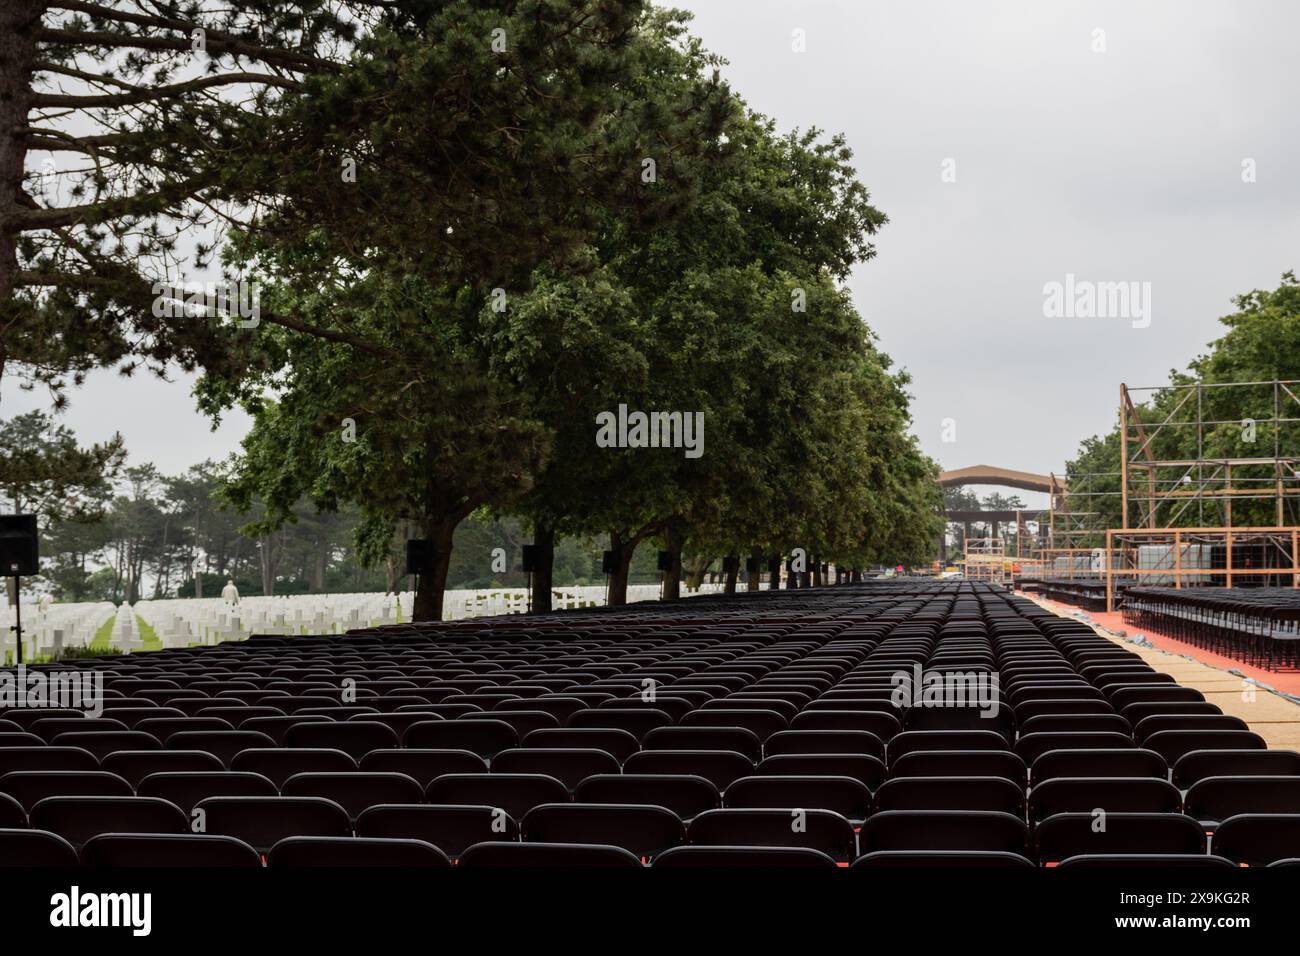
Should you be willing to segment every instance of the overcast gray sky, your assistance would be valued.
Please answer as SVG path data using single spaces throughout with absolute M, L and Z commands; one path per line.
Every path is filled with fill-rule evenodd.
M 782 128 L 814 126 L 846 133 L 862 181 L 891 221 L 877 238 L 878 257 L 857 269 L 850 283 L 857 306 L 896 362 L 913 373 L 915 431 L 924 449 L 948 469 L 983 463 L 1034 471 L 1059 470 L 1083 437 L 1107 430 L 1116 417 L 1119 383 L 1154 386 L 1205 348 L 1237 293 L 1276 286 L 1283 270 L 1300 268 L 1300 131 L 1294 99 L 1300 76 L 1294 41 L 1300 30 L 1300 4 L 1283 0 L 1150 0 L 1115 2 L 1044 0 L 681 0 L 675 5 L 695 12 L 694 33 L 730 61 L 725 75 L 753 108 L 775 117 Z M 171 384 L 101 373 L 76 395 L 65 419 L 88 441 L 122 430 L 135 462 L 150 460 L 169 473 L 234 450 L 247 422 L 235 417 L 214 434 L 195 411 L 184 377 Z M 1069 274 L 1082 281 L 1150 283 L 1150 326 L 1137 329 L 1129 318 L 1045 318 L 1044 286 Z M 43 396 L 19 396 L 6 386 L 5 413 L 43 404 Z M 956 441 L 943 441 L 943 419 L 954 419 Z M 1242 182 L 1245 160 L 1254 160 L 1256 182 Z M 795 30 L 802 30 L 807 50 L 797 53 Z

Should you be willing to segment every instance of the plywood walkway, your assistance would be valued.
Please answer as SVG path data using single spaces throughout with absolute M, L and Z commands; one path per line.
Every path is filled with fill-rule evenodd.
M 1156 670 L 1170 674 L 1178 683 L 1199 690 L 1226 714 L 1240 717 L 1273 748 L 1300 750 L 1300 704 L 1258 686 L 1266 685 L 1284 693 L 1300 695 L 1300 674 L 1271 672 L 1212 654 L 1147 629 L 1135 629 L 1125 625 L 1119 613 L 1087 612 L 1073 606 L 1030 595 L 1023 595 L 1064 618 L 1085 615 L 1086 621 L 1101 635 L 1136 653 Z M 1150 648 L 1139 646 L 1117 635 L 1125 630 L 1130 638 L 1140 634 L 1156 647 Z

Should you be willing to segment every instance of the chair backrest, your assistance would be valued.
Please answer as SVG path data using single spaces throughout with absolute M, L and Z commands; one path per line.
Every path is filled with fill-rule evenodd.
M 1154 812 L 1106 812 L 1104 828 L 1097 825 L 1098 818 L 1093 812 L 1066 812 L 1049 816 L 1039 822 L 1034 831 L 1035 851 L 1038 861 L 1043 864 L 1057 863 L 1069 857 L 1084 854 L 1142 853 L 1203 854 L 1207 851 L 1205 830 L 1194 818 L 1183 814 Z
M 1003 777 L 991 776 L 916 776 L 891 778 L 874 793 L 875 810 L 975 810 L 1004 812 L 1018 817 L 1024 814 L 1025 796 L 1023 787 Z
M 1015 751 L 1030 767 L 1043 754 L 1053 750 L 1080 749 L 1128 749 L 1136 746 L 1131 735 L 1112 731 L 1098 731 L 1094 732 L 1067 732 L 1033 733 L 1021 736 L 1016 742 Z
M 416 779 L 402 773 L 349 771 L 345 772 L 306 772 L 293 775 L 280 787 L 283 796 L 314 796 L 329 799 L 343 807 L 353 820 L 369 807 L 385 804 L 409 804 L 422 802 L 425 790 Z
M 468 773 L 484 773 L 489 769 L 486 759 L 467 750 L 403 749 L 399 748 L 370 751 L 360 759 L 359 769 L 368 772 L 387 772 L 402 773 L 415 779 L 425 788 L 436 778 L 445 774 Z
M 662 710 L 652 707 L 598 707 L 574 713 L 570 718 L 569 725 L 575 728 L 588 727 L 606 729 L 620 729 L 629 732 L 640 741 L 653 729 L 671 726 L 674 722 L 672 716 Z
M 1140 742 L 1157 732 L 1169 730 L 1230 730 L 1249 731 L 1249 726 L 1241 718 L 1229 715 L 1193 714 L 1158 714 L 1146 717 L 1139 721 L 1134 728 L 1134 736 Z
M 851 865 L 866 868 L 938 868 L 943 869 L 962 868 L 1033 869 L 1035 864 L 1021 854 L 1002 851 L 943 851 L 937 850 L 897 851 L 884 850 L 871 852 L 857 858 Z
M 871 733 L 886 743 L 903 729 L 902 724 L 898 717 L 889 713 L 877 712 L 828 710 L 806 710 L 799 713 L 790 723 L 790 730 L 853 730 Z
M 267 865 L 272 868 L 360 867 L 365 868 L 445 868 L 451 865 L 447 855 L 436 846 L 417 839 L 294 836 L 283 839 L 273 846 L 267 856 Z
M 723 804 L 728 808 L 751 808 L 822 809 L 835 812 L 853 821 L 864 820 L 871 811 L 872 801 L 871 791 L 859 780 L 843 776 L 784 775 L 753 775 L 736 781 L 728 787 L 723 797 Z
M 562 781 L 572 792 L 584 778 L 602 774 L 618 774 L 622 770 L 619 761 L 604 751 L 596 749 L 577 749 L 519 748 L 499 752 L 492 759 L 491 768 L 494 773 L 529 773 L 544 774 Z
M 687 826 L 687 839 L 691 844 L 712 845 L 787 847 L 801 847 L 819 850 L 838 861 L 850 862 L 856 853 L 856 839 L 852 823 L 840 814 L 818 809 L 793 811 L 778 809 L 719 809 L 704 812 L 693 819 Z
M 189 831 L 189 819 L 184 811 L 168 801 L 151 797 L 125 796 L 54 796 L 40 800 L 30 811 L 30 821 L 33 828 L 56 833 L 75 846 L 80 846 L 92 837 L 104 833 L 116 832 L 181 834 Z
M 436 846 L 451 858 L 456 859 L 470 846 L 482 842 L 518 840 L 519 826 L 514 818 L 499 808 L 480 805 L 455 805 L 404 804 L 373 806 L 362 812 L 356 821 L 356 832 L 358 837 L 401 838 L 419 839 Z
M 468 848 L 459 860 L 459 867 L 472 869 L 487 868 L 514 868 L 637 867 L 642 867 L 641 860 L 625 849 L 610 845 L 486 842 Z
M 1055 777 L 1150 777 L 1164 780 L 1168 778 L 1168 766 L 1163 758 L 1153 751 L 1136 748 L 1109 748 L 1105 749 L 1085 749 L 1053 750 L 1045 752 L 1034 761 L 1030 775 L 1035 785 Z
M 1024 820 L 1012 815 L 993 811 L 882 811 L 871 815 L 863 824 L 859 834 L 859 849 L 862 854 L 880 850 L 998 851 L 1025 854 L 1029 845 L 1029 832 Z
M 739 867 L 812 868 L 833 869 L 838 865 L 832 857 L 815 849 L 791 847 L 733 846 L 692 846 L 673 847 L 652 861 L 652 866 L 672 868 L 732 868 Z
M 400 742 L 395 731 L 382 723 L 361 720 L 355 721 L 347 720 L 332 722 L 317 721 L 297 724 L 286 729 L 284 738 L 285 746 L 291 748 L 316 749 L 320 748 L 340 750 L 359 761 L 368 752 L 379 749 L 390 749 L 398 747 Z
M 1237 730 L 1163 730 L 1152 734 L 1143 741 L 1143 747 L 1160 753 L 1172 767 L 1185 754 L 1199 750 L 1265 750 L 1267 746 L 1262 737 L 1253 732 Z
M 44 831 L 0 826 L 0 869 L 24 867 L 69 867 L 78 864 L 78 856 L 76 848 L 59 834 Z
M 161 749 L 163 745 L 155 736 L 139 731 L 91 731 L 89 732 L 71 732 L 59 734 L 51 743 L 57 747 L 78 747 L 91 753 L 101 761 L 110 753 L 125 750 L 142 750 Z
M 1213 833 L 1211 848 L 1215 854 L 1249 866 L 1265 866 L 1280 860 L 1300 857 L 1300 813 L 1280 814 L 1240 814 L 1224 819 Z
M 0 793 L 7 794 L 28 811 L 40 800 L 53 796 L 113 796 L 128 797 L 134 795 L 134 791 L 128 782 L 115 774 L 103 771 L 15 771 L 0 777 Z
M 239 752 L 231 761 L 231 770 L 261 774 L 280 788 L 290 777 L 300 773 L 344 772 L 357 771 L 357 763 L 351 756 L 341 750 L 329 748 L 251 748 Z
M 560 780 L 543 774 L 487 773 L 449 774 L 438 777 L 427 788 L 425 798 L 430 804 L 483 805 L 502 808 L 515 819 L 520 819 L 532 808 L 544 803 L 565 802 L 570 799 L 569 790 Z
M 615 729 L 562 727 L 557 729 L 543 729 L 530 732 L 520 744 L 525 748 L 572 749 L 596 749 L 605 751 L 621 763 L 640 749 L 640 741 L 628 731 Z
M 173 803 L 187 813 L 204 798 L 219 796 L 253 796 L 272 797 L 278 795 L 277 786 L 270 780 L 258 773 L 222 771 L 157 772 L 146 776 L 137 786 L 137 795 L 161 798 Z
M 165 742 L 166 749 L 179 750 L 198 750 L 210 753 L 217 757 L 225 767 L 230 767 L 233 757 L 243 750 L 253 748 L 268 748 L 276 746 L 274 740 L 266 735 L 255 731 L 241 730 L 217 730 L 213 731 L 183 731 L 170 735 Z
M 1123 734 L 1132 734 L 1132 729 L 1127 720 L 1116 714 L 1045 714 L 1028 718 L 1019 727 L 1019 734 L 1024 735 L 1036 733 L 1083 732 L 1113 731 Z
M 25 808 L 18 800 L 4 792 L 0 792 L 0 829 L 25 829 L 28 825 L 27 813 Z
M 734 751 L 704 750 L 643 750 L 632 754 L 623 765 L 623 772 L 631 774 L 678 775 L 684 774 L 703 777 L 721 791 L 736 779 L 754 773 L 754 763 L 750 758 Z
M 1180 757 L 1173 766 L 1172 779 L 1176 786 L 1186 789 L 1206 777 L 1254 775 L 1277 776 L 1300 775 L 1300 753 L 1288 750 L 1208 750 L 1189 752 Z M 0 761 L 4 752 L 0 751 Z
M 407 729 L 402 741 L 402 747 L 428 749 L 460 749 L 467 750 L 489 759 L 499 752 L 518 746 L 519 738 L 514 728 L 504 721 L 484 718 L 461 718 L 450 720 L 425 721 L 414 724 Z M 397 746 L 395 742 L 384 747 Z
M 229 836 L 206 834 L 140 834 L 104 833 L 90 838 L 81 848 L 80 857 L 84 864 L 94 867 L 143 867 L 262 868 L 261 855 L 247 843 Z
M 682 716 L 680 726 L 738 727 L 750 730 L 761 740 L 765 740 L 773 734 L 788 728 L 789 719 L 776 711 L 754 708 L 722 708 L 718 707 L 691 711 Z
M 739 753 L 756 762 L 763 752 L 763 743 L 753 731 L 743 727 L 731 726 L 666 726 L 652 729 L 645 734 L 642 744 L 645 750 L 727 750 Z M 769 737 L 769 741 L 781 735 L 777 733 Z
M 1186 812 L 1204 823 L 1221 821 L 1238 814 L 1273 814 L 1300 813 L 1300 776 L 1279 776 L 1241 775 L 1237 776 L 1219 776 L 1204 778 L 1191 785 L 1186 794 Z
M 1026 784 L 1028 774 L 1023 760 L 1010 750 L 989 751 L 973 750 L 917 750 L 902 755 L 894 761 L 889 770 L 892 778 L 944 776 L 948 777 L 971 776 L 993 776 L 1005 778 L 1023 788 Z
M 1111 869 L 1129 867 L 1147 869 L 1174 868 L 1213 869 L 1234 868 L 1235 864 L 1226 858 L 1215 855 L 1168 854 L 1086 854 L 1067 858 L 1059 862 L 1058 866 L 1073 869 L 1092 868 Z
M 33 746 L 24 747 L 0 748 L 0 777 L 9 772 L 49 770 L 78 771 L 96 770 L 101 767 L 94 755 L 82 748 L 71 747 Z
M 622 773 L 591 776 L 582 781 L 574 792 L 573 798 L 576 803 L 621 804 L 645 804 L 665 807 L 682 819 L 689 819 L 702 812 L 721 806 L 721 796 L 718 788 L 705 778 L 687 774 L 650 774 Z
M 235 836 L 262 852 L 266 852 L 279 840 L 289 836 L 305 835 L 316 836 L 349 836 L 351 832 L 349 817 L 345 809 L 332 801 L 316 797 L 215 797 L 202 800 L 194 810 L 202 812 L 205 832 Z
M 634 854 L 639 858 L 649 858 L 686 841 L 686 830 L 682 820 L 675 814 L 661 806 L 647 805 L 585 803 L 581 804 L 546 804 L 533 809 L 520 821 L 520 832 L 525 843 L 564 844 L 596 844 L 616 846 Z
M 882 760 L 875 757 L 858 754 L 778 754 L 764 758 L 753 772 L 759 775 L 786 775 L 847 776 L 859 781 L 870 790 L 875 790 L 886 778 L 886 768 Z
M 869 755 L 884 761 L 886 753 L 884 742 L 877 735 L 864 731 L 828 730 L 792 730 L 775 733 L 764 742 L 764 751 L 767 756 L 790 754 L 817 754 L 836 753 Z
M 892 766 L 893 762 L 904 755 L 917 751 L 936 750 L 951 751 L 955 750 L 1010 751 L 1007 739 L 1001 734 L 987 730 L 907 730 L 888 742 L 888 763 Z
M 24 729 L 50 743 L 61 733 L 72 732 L 123 731 L 130 729 L 120 720 L 109 718 L 93 718 L 85 716 L 77 717 L 53 717 L 36 720 Z
M 1179 813 L 1182 809 L 1182 796 L 1178 789 L 1164 779 L 1124 777 L 1099 777 L 1055 777 L 1035 784 L 1029 796 L 1028 809 L 1030 821 L 1038 821 L 1057 813 L 1092 812 L 1100 807 L 1108 815 L 1115 812 L 1135 813 L 1152 812 Z

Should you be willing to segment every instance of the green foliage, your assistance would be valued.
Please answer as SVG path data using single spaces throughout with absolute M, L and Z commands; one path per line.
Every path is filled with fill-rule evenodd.
M 1276 389 L 1270 384 L 1200 389 L 1200 394 L 1178 387 L 1196 384 L 1259 383 L 1300 378 L 1300 282 L 1292 272 L 1286 272 L 1276 290 L 1255 290 L 1235 298 L 1236 311 L 1219 320 L 1228 330 L 1182 372 L 1170 372 L 1169 387 L 1154 392 L 1147 401 L 1136 404 L 1136 413 L 1152 434 L 1150 450 L 1157 459 L 1244 458 L 1300 455 L 1300 421 L 1267 424 L 1278 408 L 1282 419 L 1300 419 L 1300 404 L 1293 396 L 1295 387 Z M 1100 527 L 1120 527 L 1122 522 L 1120 434 L 1117 426 L 1108 433 L 1083 440 L 1076 458 L 1067 464 L 1066 480 L 1074 492 L 1069 503 L 1073 510 L 1101 512 L 1097 520 Z M 1162 525 L 1186 527 L 1227 522 L 1221 503 L 1208 502 L 1198 507 L 1161 504 L 1159 520 Z M 1271 526 L 1278 522 L 1273 500 L 1241 499 L 1233 503 L 1232 522 L 1241 526 Z M 1251 481 L 1266 488 L 1277 480 L 1271 464 L 1234 466 L 1233 479 L 1239 486 Z M 1177 422 L 1194 421 L 1198 401 L 1204 428 L 1177 425 L 1157 431 L 1154 426 L 1168 419 Z M 1283 523 L 1296 523 L 1300 517 L 1292 497 L 1286 504 Z M 1128 519 L 1136 526 L 1139 516 L 1134 505 Z M 1087 480 L 1086 474 L 1111 473 Z M 1260 423 L 1254 430 L 1247 427 L 1249 420 Z M 1165 470 L 1159 479 L 1167 480 L 1171 471 Z M 1085 498 L 1084 489 L 1099 494 Z

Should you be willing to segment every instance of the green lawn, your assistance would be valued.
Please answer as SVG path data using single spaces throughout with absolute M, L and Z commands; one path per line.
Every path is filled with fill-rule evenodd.
M 143 651 L 161 650 L 163 645 L 155 630 L 137 614 L 136 621 L 143 644 Z M 109 649 L 115 618 L 109 618 L 97 631 L 90 644 L 91 649 L 105 651 Z
M 93 649 L 100 650 L 106 650 L 109 648 L 115 617 L 110 617 L 97 631 L 89 646 Z
M 136 621 L 143 644 L 143 649 L 147 651 L 162 650 L 163 646 L 161 639 L 157 636 L 156 631 L 138 615 L 136 615 Z

